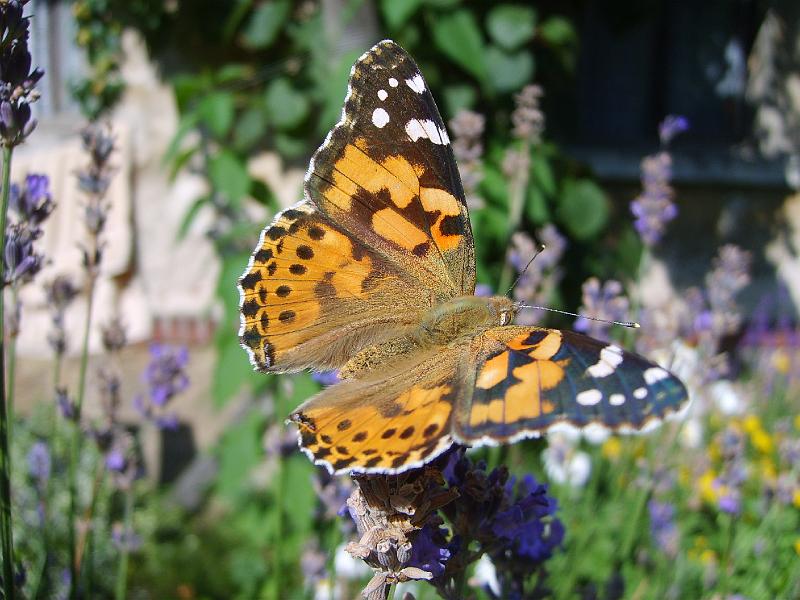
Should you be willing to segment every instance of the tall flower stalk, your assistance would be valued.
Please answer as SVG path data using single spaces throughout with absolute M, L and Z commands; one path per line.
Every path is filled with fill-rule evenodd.
M 78 598 L 79 562 L 77 552 L 77 466 L 80 458 L 82 439 L 80 422 L 85 395 L 92 310 L 95 286 L 102 258 L 101 235 L 104 229 L 109 206 L 106 197 L 112 172 L 109 160 L 114 148 L 114 139 L 108 126 L 94 124 L 86 128 L 82 133 L 83 146 L 90 159 L 86 168 L 78 174 L 79 187 L 85 195 L 84 220 L 88 235 L 86 244 L 83 248 L 83 261 L 86 274 L 86 310 L 79 373 L 78 392 L 74 411 L 75 427 L 73 432 L 69 462 L 70 522 L 70 599 Z
M 524 87 L 516 97 L 516 107 L 512 115 L 513 135 L 518 141 L 518 146 L 507 151 L 502 164 L 504 174 L 509 177 L 508 232 L 509 241 L 520 224 L 525 204 L 525 198 L 530 176 L 530 162 L 533 147 L 540 143 L 545 124 L 545 117 L 539 106 L 539 100 L 543 94 L 542 87 L 532 84 Z M 499 292 L 504 293 L 511 283 L 513 275 L 513 266 L 505 260 L 498 288 Z
M 0 248 L 6 249 L 6 222 L 10 191 L 10 172 L 13 148 L 23 142 L 36 126 L 36 120 L 31 118 L 31 103 L 38 99 L 38 92 L 34 87 L 44 73 L 39 69 L 31 70 L 32 58 L 28 49 L 29 17 L 23 17 L 23 9 L 28 0 L 11 0 L 0 4 L 0 144 L 2 148 L 2 161 L 0 201 Z M 0 338 L 0 537 L 2 541 L 3 564 L 2 571 L 5 600 L 10 600 L 15 597 L 13 539 L 11 512 L 9 438 L 9 416 L 7 408 L 5 366 L 5 331 Z M 0 324 L 4 323 L 4 294 L 0 292 Z M 6 281 L 5 261 L 0 260 L 0 281 Z

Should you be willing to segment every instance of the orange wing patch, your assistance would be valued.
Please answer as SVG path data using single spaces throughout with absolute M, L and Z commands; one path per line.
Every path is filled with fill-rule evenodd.
M 518 424 L 553 413 L 558 406 L 546 398 L 546 392 L 555 388 L 564 381 L 566 368 L 571 359 L 553 360 L 562 345 L 561 332 L 554 330 L 534 330 L 518 327 L 504 327 L 487 331 L 483 340 L 477 339 L 476 344 L 487 344 L 488 348 L 476 349 L 477 356 L 484 356 L 477 366 L 475 384 L 471 400 L 458 425 L 458 436 L 468 442 L 473 442 L 484 437 L 499 442 L 509 439 L 519 430 Z
M 308 204 L 302 203 L 281 213 L 265 231 L 248 267 L 240 281 L 242 327 L 240 333 L 242 344 L 250 352 L 252 361 L 258 369 L 267 370 L 280 366 L 282 356 L 289 350 L 307 341 L 328 327 L 322 318 L 325 307 L 338 300 L 367 302 L 370 294 L 386 274 L 363 247 L 323 219 Z
M 317 463 L 324 464 L 337 473 L 349 471 L 390 473 L 397 472 L 422 464 L 448 448 L 453 443 L 450 434 L 452 412 L 460 385 L 455 379 L 453 362 L 444 357 L 443 362 L 450 365 L 450 369 L 431 361 L 410 370 L 398 371 L 381 381 L 346 381 L 328 388 L 301 406 L 290 418 L 299 425 L 301 446 Z M 407 381 L 424 375 L 428 381 L 419 381 L 409 387 Z

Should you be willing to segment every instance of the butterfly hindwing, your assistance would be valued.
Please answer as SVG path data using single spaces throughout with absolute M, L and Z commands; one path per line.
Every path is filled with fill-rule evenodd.
M 324 464 L 332 471 L 339 473 L 348 471 L 393 473 L 419 466 L 446 450 L 454 443 L 451 434 L 453 409 L 462 390 L 462 380 L 458 375 L 463 350 L 442 350 L 407 360 L 389 371 L 361 379 L 344 381 L 327 388 L 300 406 L 291 418 L 299 427 L 301 448 L 319 464 Z
M 306 176 L 305 187 L 307 198 L 347 231 L 391 260 L 435 292 L 438 300 L 473 292 L 475 280 L 474 251 L 471 229 L 462 186 L 446 129 L 427 85 L 411 57 L 392 41 L 379 43 L 361 57 L 353 67 L 342 117 L 313 157 Z
M 470 395 L 459 408 L 455 426 L 455 435 L 466 443 L 501 443 L 521 438 L 538 436 L 556 424 L 566 424 L 576 427 L 599 426 L 623 432 L 647 429 L 685 407 L 686 391 L 682 383 L 668 371 L 639 356 L 622 350 L 617 346 L 573 332 L 533 327 L 508 326 L 490 329 L 473 341 L 476 360 L 474 368 L 474 384 Z

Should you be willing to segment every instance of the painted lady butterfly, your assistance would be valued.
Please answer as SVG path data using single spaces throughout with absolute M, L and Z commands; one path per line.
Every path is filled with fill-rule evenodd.
M 500 444 L 539 435 L 556 426 L 605 427 L 618 431 L 646 430 L 687 405 L 686 389 L 674 375 L 643 358 L 574 332 L 510 324 L 519 306 L 506 296 L 475 297 L 474 247 L 467 206 L 448 135 L 428 87 L 411 57 L 392 41 L 382 41 L 354 64 L 341 119 L 311 159 L 305 180 L 305 199 L 278 215 L 264 231 L 239 285 L 241 296 L 241 342 L 256 369 L 271 372 L 340 368 L 343 381 L 313 396 L 290 416 L 300 429 L 300 446 L 315 462 L 337 472 L 397 473 L 428 462 L 456 442 L 468 445 Z

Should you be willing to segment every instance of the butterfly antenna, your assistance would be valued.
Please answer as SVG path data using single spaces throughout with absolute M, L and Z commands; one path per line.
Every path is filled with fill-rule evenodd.
M 522 303 L 518 303 L 518 308 L 528 308 L 542 310 L 566 315 L 609 324 L 617 325 L 629 328 L 640 328 L 640 324 L 638 322 L 628 321 L 620 321 L 604 319 L 580 314 L 548 307 L 533 305 Z
M 516 286 L 519 282 L 529 267 L 532 263 L 537 257 L 546 247 L 544 244 L 540 244 L 537 250 L 532 257 L 521 271 L 517 277 L 507 291 L 505 295 L 508 296 L 511 292 Z

